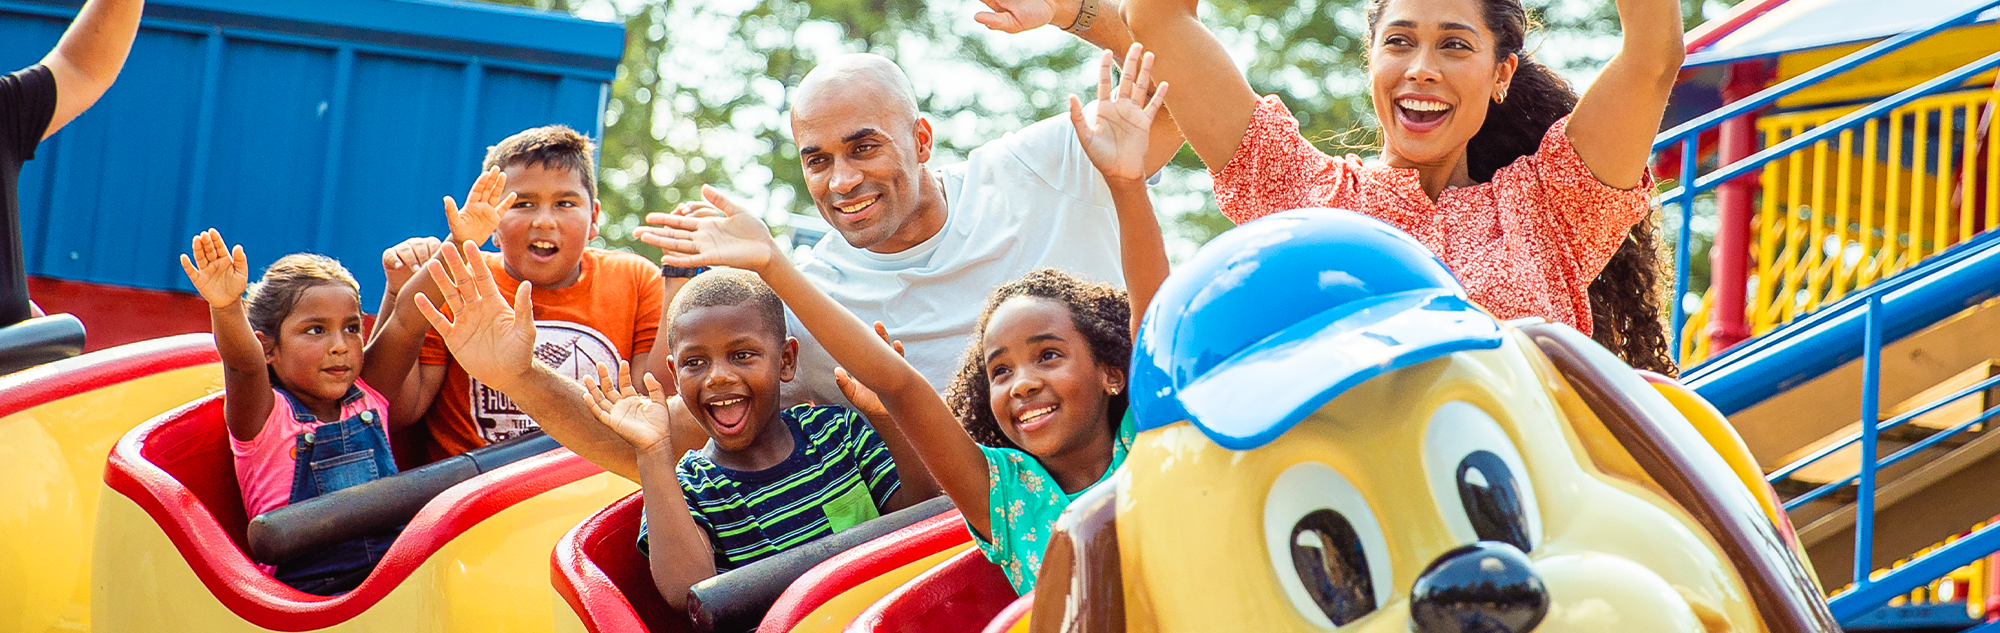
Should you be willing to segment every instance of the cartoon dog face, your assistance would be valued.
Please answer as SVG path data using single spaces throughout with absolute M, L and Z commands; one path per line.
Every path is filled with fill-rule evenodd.
M 1141 416 L 1141 431 L 1114 483 L 1080 497 L 1059 523 L 1042 568 L 1033 624 L 1043 630 L 1440 632 L 1601 631 L 1838 631 L 1813 582 L 1752 493 L 1679 412 L 1630 368 L 1571 328 L 1547 324 L 1505 325 L 1434 296 L 1404 301 L 1405 290 L 1339 305 L 1226 352 L 1135 351 L 1135 409 Z M 1155 326 L 1155 311 L 1141 337 L 1167 332 L 1184 348 L 1195 317 Z M 1308 231 L 1281 226 L 1290 240 Z M 1326 219 L 1307 215 L 1303 227 Z

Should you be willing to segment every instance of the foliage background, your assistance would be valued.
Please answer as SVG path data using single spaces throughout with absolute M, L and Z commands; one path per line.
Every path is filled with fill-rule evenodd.
M 792 223 L 817 224 L 783 114 L 789 89 L 821 58 L 863 50 L 895 59 L 910 74 L 924 112 L 938 129 L 938 164 L 949 164 L 980 144 L 1034 120 L 1064 113 L 1066 95 L 1092 89 L 1095 48 L 1050 26 L 1017 36 L 988 31 L 970 18 L 984 7 L 974 0 L 663 0 L 494 0 L 626 24 L 626 52 L 605 114 L 601 190 L 606 217 L 602 238 L 606 245 L 655 256 L 655 250 L 630 238 L 646 212 L 664 211 L 696 195 L 704 182 L 742 194 L 775 226 Z M 1322 149 L 1368 154 L 1374 120 L 1364 81 L 1367 0 L 1209 0 L 1202 13 L 1259 92 L 1280 94 Z M 1532 55 L 1565 73 L 1581 90 L 1618 46 L 1615 4 L 1609 0 L 1526 0 L 1543 28 L 1530 39 Z M 1153 192 L 1176 260 L 1231 225 L 1215 210 L 1208 177 L 1192 151 L 1184 148 Z M 1740 0 L 1682 0 L 1684 23 L 1690 27 L 1720 14 Z M 1697 257 L 1693 288 L 1706 287 L 1706 257 Z M 1696 233 L 1710 232 L 1698 216 Z M 1694 245 L 1703 252 L 1706 234 Z

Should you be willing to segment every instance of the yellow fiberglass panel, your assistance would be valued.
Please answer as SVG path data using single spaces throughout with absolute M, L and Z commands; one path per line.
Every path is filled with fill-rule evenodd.
M 790 633 L 836 633 L 842 630 L 864 611 L 880 599 L 923 572 L 940 565 L 951 557 L 972 547 L 971 542 L 952 546 L 945 550 L 900 567 L 864 582 L 834 597 L 813 610 L 792 629 Z
M 1538 381 L 1517 336 L 1494 351 L 1462 352 L 1384 374 L 1342 393 L 1291 430 L 1262 446 L 1241 452 L 1222 448 L 1185 422 L 1141 432 L 1124 466 L 1130 481 L 1120 482 L 1117 534 L 1125 569 L 1127 624 L 1130 631 L 1307 631 L 1331 629 L 1303 589 L 1287 583 L 1298 573 L 1286 551 L 1295 533 L 1291 517 L 1314 508 L 1333 508 L 1352 527 L 1376 608 L 1347 622 L 1343 631 L 1382 633 L 1411 630 L 1410 591 L 1425 567 L 1477 539 L 1451 477 L 1459 455 L 1487 452 L 1521 467 L 1504 470 L 1521 486 L 1527 559 L 1549 588 L 1550 608 L 1538 631 L 1616 631 L 1758 630 L 1757 611 L 1723 554 L 1679 508 L 1598 475 L 1567 440 L 1561 415 Z
M 89 577 L 93 534 L 106 457 L 117 440 L 133 427 L 168 410 L 222 389 L 219 364 L 209 364 L 166 371 L 49 402 L 0 419 L 0 482 L 0 526 L 0 601 L 0 630 L 30 632 L 91 630 Z
M 515 504 L 471 528 L 439 550 L 379 602 L 352 619 L 324 630 L 356 632 L 543 632 L 555 630 L 556 608 L 569 609 L 560 600 L 534 599 L 548 594 L 550 553 L 561 535 L 588 515 L 637 489 L 631 481 L 601 472 Z M 91 598 L 92 630 L 113 633 L 265 631 L 236 617 L 204 586 L 167 537 L 144 510 L 122 495 L 110 493 L 100 496 L 99 533 L 91 566 L 96 592 Z

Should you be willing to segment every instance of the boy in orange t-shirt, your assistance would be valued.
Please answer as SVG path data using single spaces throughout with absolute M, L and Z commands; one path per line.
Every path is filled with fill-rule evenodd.
M 579 380 L 601 362 L 613 367 L 621 359 L 664 376 L 669 368 L 653 368 L 651 354 L 663 329 L 660 319 L 665 300 L 686 278 L 662 279 L 660 268 L 640 255 L 585 246 L 597 235 L 598 203 L 595 199 L 591 141 L 569 128 L 558 125 L 523 130 L 489 149 L 484 168 L 462 209 L 448 196 L 445 201 L 452 246 L 466 240 L 482 244 L 490 234 L 499 252 L 483 252 L 499 287 L 512 293 L 523 279 L 533 284 L 535 358 L 564 375 Z M 435 461 L 536 429 L 537 423 L 519 410 L 507 396 L 469 377 L 426 323 L 416 326 L 385 326 L 369 344 L 397 351 L 382 357 L 408 370 L 394 390 L 415 389 L 408 411 L 391 411 L 391 419 L 422 415 L 427 432 L 410 438 L 428 446 L 420 461 Z M 414 296 L 421 291 L 438 300 L 437 287 L 420 265 L 424 256 L 410 257 L 406 250 L 401 257 L 384 254 L 394 298 L 384 302 L 384 312 L 414 308 Z M 562 443 L 622 441 L 597 429 L 549 429 Z

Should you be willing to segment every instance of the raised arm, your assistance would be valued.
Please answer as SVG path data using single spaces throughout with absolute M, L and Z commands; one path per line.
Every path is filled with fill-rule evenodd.
M 1181 133 L 1211 171 L 1221 171 L 1240 146 L 1256 108 L 1257 96 L 1218 40 L 1198 19 L 1196 11 L 1199 0 L 1126 0 L 1122 9 L 1127 25 L 1136 40 L 1157 57 L 1153 78 L 1177 87 L 1166 102 Z
M 637 481 L 640 474 L 632 447 L 594 418 L 581 385 L 560 375 L 533 358 L 532 283 L 523 281 L 517 289 L 511 305 L 493 279 L 490 269 L 474 243 L 467 241 L 454 248 L 443 248 L 443 257 L 426 263 L 426 273 L 439 281 L 439 293 L 453 312 L 453 317 L 444 316 L 426 293 L 417 295 L 413 305 L 439 333 L 458 363 L 470 376 L 504 393 L 561 444 L 608 471 Z
M 1084 41 L 1114 54 L 1128 49 L 1135 42 L 1132 31 L 1127 27 L 1120 0 L 981 0 L 991 10 L 975 14 L 975 20 L 990 29 L 1010 33 L 1018 33 L 1049 25 L 1065 29 Z M 1154 117 L 1148 127 L 1150 140 L 1144 161 L 1145 173 L 1149 175 L 1163 168 L 1180 149 L 1183 134 L 1172 115 Z M 1086 3 L 1092 8 L 1092 16 L 1086 20 L 1081 18 Z
M 1080 100 L 1072 94 L 1069 99 L 1072 123 L 1086 154 L 1103 175 L 1112 194 L 1118 218 L 1121 259 L 1131 307 L 1131 332 L 1137 332 L 1147 306 L 1169 272 L 1162 235 L 1145 183 L 1144 157 L 1148 154 L 1148 137 L 1144 132 L 1160 111 L 1169 86 L 1163 81 L 1154 89 L 1150 77 L 1155 57 L 1135 43 L 1126 52 L 1123 69 L 1117 82 L 1112 79 L 1113 55 L 1107 50 L 1100 65 L 1095 121 L 1086 116 Z
M 679 397 L 668 398 L 662 384 L 648 371 L 641 380 L 633 380 L 631 363 L 621 361 L 615 378 L 603 363 L 597 365 L 598 379 L 585 377 L 582 384 L 588 405 L 597 420 L 628 443 L 636 453 L 648 524 L 649 564 L 656 588 L 672 607 L 685 611 L 688 591 L 693 584 L 717 574 L 713 549 L 705 530 L 695 522 L 678 479 L 677 463 L 684 451 L 674 451 L 674 426 L 693 426 L 670 424 L 670 418 L 688 416 L 686 411 L 674 406 Z
M 724 265 L 757 272 L 799 317 L 813 336 L 846 370 L 881 397 L 894 425 L 919 452 L 920 460 L 958 507 L 965 509 L 987 508 L 991 484 L 984 456 L 932 386 L 870 328 L 808 280 L 789 264 L 761 221 L 712 188 L 703 187 L 703 196 L 724 213 L 723 217 L 694 217 L 654 214 L 647 219 L 666 228 L 642 227 L 636 232 L 642 240 L 664 250 L 663 260 L 678 266 Z M 989 513 L 968 511 L 965 518 L 979 531 L 989 533 Z
M 143 0 L 89 0 L 81 9 L 56 46 L 40 63 L 51 71 L 57 87 L 57 104 L 54 114 L 42 138 L 52 135 L 95 103 L 111 86 L 122 69 L 136 35 L 144 4 Z
M 1580 98 L 1567 127 L 1567 134 L 1576 151 L 1595 176 L 1605 184 L 1625 190 L 1641 183 L 1652 141 L 1661 123 L 1665 106 L 1684 57 L 1680 9 L 1676 0 L 1617 0 L 1618 14 L 1624 31 L 1621 48 Z
M 239 441 L 250 441 L 260 433 L 274 404 L 274 396 L 261 342 L 251 328 L 241 299 L 247 286 L 247 259 L 240 245 L 230 248 L 214 228 L 193 237 L 191 248 L 193 258 L 183 254 L 180 259 L 184 270 L 199 293 L 209 304 L 215 343 L 224 368 L 225 388 L 225 422 L 232 436 Z

